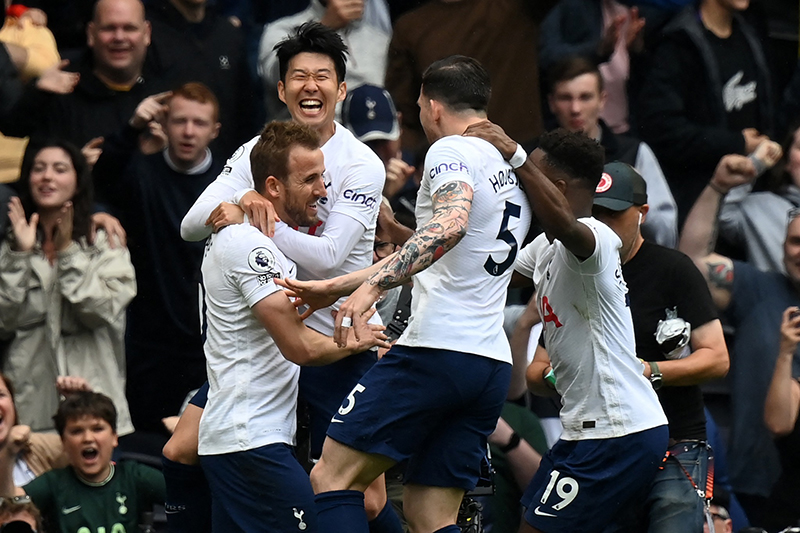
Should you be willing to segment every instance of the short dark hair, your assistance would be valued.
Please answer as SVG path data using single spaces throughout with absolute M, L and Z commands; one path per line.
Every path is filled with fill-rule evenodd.
M 36 156 L 43 150 L 47 148 L 60 148 L 67 154 L 76 172 L 76 189 L 71 201 L 73 205 L 73 228 L 72 239 L 77 241 L 82 237 L 88 238 L 90 231 L 94 192 L 90 167 L 80 149 L 70 142 L 63 139 L 32 140 L 26 149 L 21 166 L 20 177 L 17 187 L 20 199 L 27 217 L 37 211 L 37 206 L 34 204 L 30 188 L 30 178 Z
M 454 55 L 434 62 L 425 71 L 422 78 L 422 92 L 426 97 L 443 103 L 454 111 L 473 110 L 483 112 L 487 110 L 491 94 L 491 86 L 489 74 L 477 59 L 461 55 Z
M 539 140 L 539 148 L 544 152 L 547 163 L 564 172 L 571 178 L 581 181 L 584 186 L 594 192 L 602 176 L 605 156 L 603 147 L 594 140 L 582 133 L 574 133 L 562 128 L 558 128 L 542 135 Z
M 273 176 L 285 183 L 288 177 L 288 163 L 289 153 L 293 147 L 300 146 L 312 150 L 319 148 L 319 135 L 309 127 L 292 121 L 282 122 L 274 121 L 267 124 L 263 129 L 250 155 L 251 169 L 255 188 L 259 193 L 263 193 L 266 180 L 269 176 Z
M 199 82 L 190 82 L 182 85 L 173 91 L 170 100 L 176 97 L 181 97 L 187 100 L 197 102 L 201 104 L 211 104 L 214 110 L 213 121 L 216 122 L 219 117 L 219 103 L 217 98 L 212 90 L 204 84 Z
M 85 391 L 77 391 L 68 395 L 65 400 L 61 402 L 57 412 L 53 418 L 58 433 L 63 437 L 67 423 L 72 420 L 78 419 L 84 416 L 96 417 L 105 420 L 116 434 L 117 424 L 117 411 L 111 399 L 107 396 L 100 393 Z
M 341 83 L 345 80 L 346 70 L 346 56 L 348 49 L 337 32 L 317 22 L 306 22 L 300 26 L 296 27 L 292 33 L 274 47 L 278 59 L 280 79 L 285 83 L 290 60 L 300 53 L 317 53 L 330 57 L 334 64 L 337 76 L 337 82 Z
M 570 56 L 558 61 L 548 70 L 547 75 L 548 90 L 549 94 L 553 94 L 557 84 L 575 79 L 579 76 L 586 74 L 594 74 L 597 79 L 598 85 L 598 92 L 604 91 L 604 80 L 596 64 L 584 57 L 578 56 Z

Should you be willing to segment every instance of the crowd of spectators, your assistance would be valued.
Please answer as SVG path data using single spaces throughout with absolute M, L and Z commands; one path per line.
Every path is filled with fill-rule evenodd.
M 288 104 L 310 117 L 328 104 L 335 105 L 337 121 L 376 153 L 385 170 L 384 197 L 375 235 L 376 262 L 403 243 L 415 225 L 414 208 L 428 143 L 419 120 L 418 95 L 423 72 L 432 62 L 457 53 L 478 59 L 490 72 L 493 89 L 487 117 L 531 153 L 543 132 L 559 127 L 590 136 L 603 146 L 607 163 L 618 161 L 639 173 L 647 185 L 635 237 L 688 254 L 706 280 L 716 309 L 706 309 L 700 324 L 688 324 L 684 342 L 654 360 L 676 359 L 681 347 L 697 344 L 698 329 L 719 314 L 730 356 L 728 377 L 716 383 L 730 396 L 716 417 L 723 427 L 717 455 L 727 455 L 728 495 L 713 502 L 711 516 L 731 531 L 750 525 L 774 531 L 800 523 L 800 452 L 797 448 L 800 365 L 800 221 L 800 66 L 785 62 L 768 13 L 781 12 L 782 0 L 404 0 L 293 0 L 288 2 L 199 0 L 6 0 L 0 38 L 0 426 L 12 420 L 43 436 L 55 430 L 52 419 L 63 396 L 89 390 L 110 397 L 114 413 L 109 425 L 120 452 L 158 458 L 188 397 L 207 380 L 200 270 L 204 244 L 182 239 L 180 223 L 203 191 L 243 153 L 241 145 L 256 136 L 266 121 L 290 119 Z M 519 466 L 518 433 L 526 439 L 524 461 L 546 452 L 552 426 L 539 424 L 559 407 L 532 402 L 523 377 L 539 337 L 527 335 L 539 316 L 534 304 L 523 316 L 523 341 L 511 337 L 516 366 L 507 408 L 491 442 L 502 490 L 482 500 L 486 531 L 517 531 L 519 494 L 533 473 Z M 345 92 L 329 103 L 316 77 L 298 100 L 289 104 L 276 47 L 294 28 L 311 20 L 336 31 L 348 48 Z M 384 323 L 401 329 L 404 297 L 398 289 L 384 313 Z M 27 514 L 34 525 L 42 519 L 28 501 L 0 502 L 0 513 Z M 675 382 L 664 364 L 664 387 L 696 385 L 725 373 L 721 362 L 708 376 Z M 109 420 L 108 407 L 91 405 L 71 417 Z M 45 466 L 33 459 L 17 486 L 64 462 Z M 662 384 L 658 366 L 645 365 L 645 376 Z M 250 192 L 235 199 L 246 213 L 253 200 Z M 15 403 L 14 413 L 2 411 L 7 388 Z M 509 300 L 527 303 L 531 293 L 511 292 Z M 667 302 L 680 302 L 677 278 Z M 268 233 L 272 220 L 252 220 Z M 697 291 L 698 284 L 686 282 L 681 290 Z M 704 430 L 688 436 L 706 441 Z M 794 47 L 800 20 L 794 20 Z

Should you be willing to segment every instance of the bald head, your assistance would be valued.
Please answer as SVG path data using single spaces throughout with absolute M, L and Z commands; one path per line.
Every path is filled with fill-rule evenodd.
M 138 14 L 137 19 L 144 23 L 145 19 L 145 8 L 143 2 L 140 0 L 98 0 L 94 7 L 92 22 L 97 23 L 101 20 L 106 11 L 122 8 L 126 8 L 130 10 L 132 14 Z
M 87 27 L 87 44 L 92 49 L 94 61 L 94 71 L 106 84 L 121 85 L 131 85 L 136 82 L 141 73 L 150 39 L 150 24 L 145 19 L 145 11 L 141 0 L 99 0 L 95 7 L 93 19 Z

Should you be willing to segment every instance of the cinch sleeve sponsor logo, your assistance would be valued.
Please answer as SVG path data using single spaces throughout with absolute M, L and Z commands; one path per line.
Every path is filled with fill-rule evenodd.
M 376 204 L 377 200 L 376 198 L 367 196 L 366 194 L 360 192 L 359 190 L 348 189 L 343 192 L 343 198 L 347 199 L 356 203 L 359 203 L 368 207 L 372 207 Z
M 447 171 L 463 171 L 470 175 L 469 167 L 465 163 L 461 162 L 452 162 L 448 163 L 442 163 L 437 165 L 430 169 L 429 174 L 430 179 L 434 179 L 438 174 Z

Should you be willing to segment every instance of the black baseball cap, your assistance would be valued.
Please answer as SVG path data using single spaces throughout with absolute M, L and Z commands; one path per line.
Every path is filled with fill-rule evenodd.
M 400 136 L 400 129 L 394 104 L 390 95 L 384 88 L 373 85 L 364 84 L 349 92 L 342 108 L 342 122 L 360 141 L 365 142 L 376 140 L 397 140 Z
M 616 211 L 622 211 L 634 205 L 643 205 L 647 203 L 647 190 L 646 183 L 639 173 L 631 166 L 623 162 L 615 161 L 605 165 L 601 179 L 595 191 L 594 204 Z

